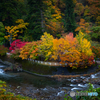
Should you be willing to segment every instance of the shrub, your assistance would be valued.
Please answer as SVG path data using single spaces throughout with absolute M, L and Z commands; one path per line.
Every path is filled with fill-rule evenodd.
M 20 54 L 20 48 L 21 48 L 28 42 L 23 42 L 19 39 L 16 39 L 16 40 L 12 42 L 10 48 L 8 49 L 12 51 L 9 53 L 13 54 L 10 56 L 16 59 L 18 59 Z
M 91 45 L 91 44 L 88 40 L 84 38 L 84 34 L 80 31 L 78 35 L 75 37 L 73 37 L 73 33 L 70 33 L 63 38 L 58 39 L 54 39 L 52 35 L 51 35 L 46 32 L 41 36 L 41 40 L 39 41 L 35 41 L 27 43 L 26 45 L 22 47 L 20 53 L 19 57 L 21 57 L 23 59 L 31 58 L 34 59 L 38 59 L 39 55 L 40 56 L 45 58 L 45 60 L 52 59 L 59 61 L 63 64 L 67 63 L 68 66 L 73 67 L 81 67 L 86 68 L 87 66 L 91 66 L 94 62 L 93 63 L 94 58 L 94 54 L 92 52 L 91 47 L 90 49 Z
M 66 36 L 63 40 L 63 38 L 58 39 L 54 39 L 53 42 L 53 54 L 52 58 L 54 58 L 54 60 L 60 59 L 62 64 L 65 63 L 69 64 L 70 67 L 72 67 L 72 64 L 69 63 L 73 63 L 76 62 L 74 61 L 79 62 L 80 58 L 80 53 L 76 48 L 77 41 L 74 37 L 73 39 L 73 35 L 71 35 L 71 32 L 68 36 L 67 34 Z
M 89 56 L 93 55 L 91 48 L 91 44 L 88 40 L 84 38 L 84 33 L 81 32 L 81 30 L 77 36 L 76 34 L 76 38 L 78 41 L 78 46 L 77 46 L 79 51 L 83 53 L 84 53 Z
M 92 32 L 90 33 L 92 40 L 99 41 L 100 43 L 100 26 L 94 26 L 91 28 Z
M 39 51 L 38 46 L 41 42 L 42 41 L 36 41 L 32 42 L 33 44 L 33 45 L 29 52 L 30 56 L 29 58 L 36 59 L 38 59 L 39 55 Z
M 7 51 L 8 53 L 8 48 L 7 48 L 2 45 L 0 45 L 0 54 L 1 56 L 6 55 Z
M 87 65 L 90 66 L 94 63 L 93 60 L 94 60 L 94 56 L 90 47 L 91 47 L 91 45 L 89 41 L 83 38 L 84 36 L 84 35 L 81 31 L 76 37 L 76 38 L 73 37 L 73 33 L 71 33 L 64 38 L 56 39 L 53 40 L 53 53 L 52 58 L 55 60 L 61 60 L 62 65 L 63 64 L 66 63 L 69 65 L 67 66 L 74 67 L 86 67 Z
M 9 50 L 15 50 L 17 47 L 19 49 L 23 47 L 27 42 L 23 42 L 19 39 L 16 39 L 16 40 L 12 42 L 10 48 L 9 46 Z
M 93 53 L 94 53 L 96 58 L 100 58 L 100 47 L 98 47 L 92 46 L 91 48 Z
M 22 47 L 20 53 L 19 57 L 23 58 L 21 59 L 26 59 L 30 57 L 30 52 L 29 52 L 33 45 L 33 42 L 28 42 L 30 43 L 26 43 L 26 45 Z
M 76 34 L 76 40 L 77 38 L 78 42 L 77 48 L 81 54 L 80 58 L 81 60 L 80 64 L 83 66 L 91 65 L 90 66 L 95 63 L 94 62 L 94 60 L 93 62 L 94 58 L 94 55 L 91 49 L 91 43 L 86 39 L 83 37 L 85 36 L 83 32 L 82 34 L 81 30 L 77 36 Z
M 91 46 L 100 47 L 100 43 L 96 41 L 91 41 Z
M 38 45 L 42 42 L 40 41 L 35 41 L 27 43 L 26 44 L 26 45 L 22 47 L 20 53 L 19 57 L 21 57 L 23 59 L 31 58 L 34 59 L 38 59 L 39 54 L 38 49 Z
M 11 53 L 10 57 L 17 59 L 21 58 L 19 57 L 20 53 L 20 49 L 16 48 L 16 49 L 11 51 L 10 53 Z
M 51 56 L 53 49 L 53 36 L 49 34 L 46 32 L 45 31 L 44 35 L 41 36 L 41 43 L 42 44 L 38 45 L 39 53 L 40 56 L 45 57 L 45 61 L 49 59 Z

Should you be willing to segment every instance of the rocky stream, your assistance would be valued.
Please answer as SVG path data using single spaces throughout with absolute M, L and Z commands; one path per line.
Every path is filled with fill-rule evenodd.
M 99 61 L 98 64 L 97 63 L 96 67 L 92 67 L 86 72 L 88 73 L 79 74 L 75 75 L 72 71 L 70 75 L 69 74 L 65 75 L 65 73 L 68 73 L 68 70 L 65 68 L 59 67 L 56 72 L 53 72 L 53 75 L 49 76 L 48 75 L 44 77 L 43 75 L 38 76 L 34 74 L 35 75 L 26 72 L 26 71 L 19 69 L 22 71 L 5 71 L 5 69 L 9 68 L 9 67 L 11 63 L 5 62 L 4 63 L 1 59 L 0 61 L 0 80 L 2 80 L 6 82 L 8 87 L 6 87 L 7 91 L 10 92 L 14 93 L 16 95 L 20 94 L 20 95 L 24 96 L 28 96 L 34 99 L 35 97 L 38 100 L 63 100 L 65 94 L 68 94 L 69 96 L 70 91 L 79 91 L 88 89 L 88 83 L 92 83 L 94 88 L 96 88 L 100 87 L 100 73 L 99 68 L 100 70 Z M 61 74 L 62 73 L 64 74 Z

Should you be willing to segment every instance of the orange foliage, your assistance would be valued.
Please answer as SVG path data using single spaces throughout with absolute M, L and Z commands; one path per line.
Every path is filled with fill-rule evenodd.
M 60 58 L 62 65 L 64 63 L 68 63 L 71 68 L 73 66 L 69 64 L 71 63 L 75 64 L 75 62 L 79 63 L 80 59 L 80 53 L 76 48 L 77 42 L 76 38 L 73 38 L 73 33 L 70 33 L 70 34 L 65 37 L 66 38 L 54 39 L 53 42 L 53 48 L 54 50 L 52 58 L 55 58 L 53 59 L 58 60 Z
M 83 12 L 84 14 L 84 8 L 85 8 L 83 4 L 81 3 L 76 3 L 74 10 L 75 13 L 80 16 Z
M 81 29 L 84 33 L 88 33 L 87 34 L 91 32 L 90 29 L 90 23 L 86 22 L 85 21 L 85 20 L 81 18 L 79 23 L 78 24 L 79 26 L 74 30 L 76 31 L 80 31 Z
M 20 53 L 19 57 L 21 57 L 22 59 L 33 58 L 31 59 L 36 59 L 38 54 L 38 50 L 37 46 L 42 42 L 40 41 L 35 41 L 37 42 L 34 41 L 32 42 L 30 42 L 26 43 L 26 45 L 22 47 Z
M 100 0 L 87 0 L 89 4 L 90 10 L 90 12 L 91 16 L 95 18 L 100 15 Z
M 38 53 L 39 55 L 38 49 L 39 51 L 38 46 L 41 42 L 42 41 L 38 41 L 34 42 L 36 41 L 32 42 L 33 44 L 33 45 L 29 52 L 30 54 L 29 58 L 35 59 L 38 58 Z
M 50 21 L 50 24 L 45 26 L 47 27 L 47 29 L 51 32 L 54 37 L 56 36 L 56 33 L 61 33 L 63 29 L 60 22 L 56 22 Z
M 79 46 L 79 43 L 77 39 L 73 37 L 73 33 L 69 33 L 65 38 L 55 39 L 53 41 L 53 53 L 52 58 L 55 60 L 61 60 L 62 65 L 63 64 L 67 63 L 67 65 L 71 67 L 76 67 L 74 66 L 79 67 L 83 66 L 81 67 L 86 67 L 88 65 L 92 65 L 93 63 L 94 56 L 92 54 L 90 55 L 87 54 L 81 51 L 80 50 L 78 46 Z M 86 40 L 87 39 L 82 39 L 82 38 L 80 39 L 84 41 L 82 42 L 85 43 L 86 41 L 87 44 Z M 89 50 L 87 50 L 87 53 L 88 53 Z M 85 45 L 87 46 L 89 44 Z
M 56 2 L 58 1 L 54 0 L 52 1 L 50 0 L 45 0 L 43 1 L 45 8 L 46 6 L 45 10 L 46 9 L 44 12 L 45 19 L 45 23 L 46 29 L 50 31 L 51 34 L 55 36 L 55 34 L 60 33 L 61 33 L 61 32 L 63 29 L 63 25 L 61 24 L 61 20 L 62 18 L 60 9 L 58 8 Z

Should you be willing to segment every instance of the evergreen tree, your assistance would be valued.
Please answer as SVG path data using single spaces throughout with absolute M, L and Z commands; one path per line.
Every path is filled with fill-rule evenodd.
M 17 10 L 19 15 L 17 15 L 21 18 L 20 19 L 26 20 L 28 12 L 27 5 L 27 0 L 17 0 L 18 4 L 17 2 Z
M 14 25 L 15 21 L 19 18 L 18 15 L 17 6 L 18 2 L 15 0 L 0 0 L 0 21 L 4 23 L 5 26 L 11 25 L 9 26 Z
M 74 32 L 75 28 L 75 22 L 74 9 L 74 5 L 73 0 L 64 0 L 65 6 L 66 4 L 64 12 L 65 14 L 65 19 L 64 17 L 65 23 L 64 21 L 65 27 L 65 32 Z
M 41 11 L 42 1 L 40 0 L 28 0 L 29 12 L 28 13 L 27 20 L 26 20 L 29 24 L 28 30 L 29 28 L 28 32 L 29 30 L 28 34 L 31 36 L 32 36 L 33 39 L 36 40 L 40 39 L 40 37 L 43 33 L 42 34 L 41 21 Z
M 0 22 L 0 44 L 1 46 L 4 42 L 5 29 L 5 28 L 2 22 Z

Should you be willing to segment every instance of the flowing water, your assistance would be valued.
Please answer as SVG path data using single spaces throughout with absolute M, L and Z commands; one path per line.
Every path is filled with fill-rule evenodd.
M 89 76 L 82 76 L 82 75 L 79 77 L 73 78 L 69 78 L 62 80 L 58 79 L 58 80 L 54 78 L 42 77 L 29 74 L 25 72 L 15 72 L 17 73 L 11 72 L 4 72 L 4 68 L 8 67 L 7 66 L 2 64 L 1 62 L 0 65 L 0 80 L 6 81 L 8 85 L 11 89 L 10 90 L 8 89 L 10 91 L 15 93 L 16 94 L 20 94 L 26 96 L 32 97 L 33 98 L 37 98 L 37 100 L 41 100 L 38 98 L 46 98 L 42 100 L 63 100 L 63 98 L 65 94 L 69 94 L 71 90 L 72 91 L 76 91 L 85 90 L 88 88 L 88 83 L 89 82 L 85 83 L 81 80 L 87 79 L 87 80 L 91 79 L 100 78 L 100 72 L 99 72 L 95 74 L 93 74 Z M 94 88 L 100 87 L 100 85 L 98 84 L 93 84 Z M 56 74 L 60 72 L 58 70 Z M 65 71 L 65 70 L 66 69 L 62 70 Z

